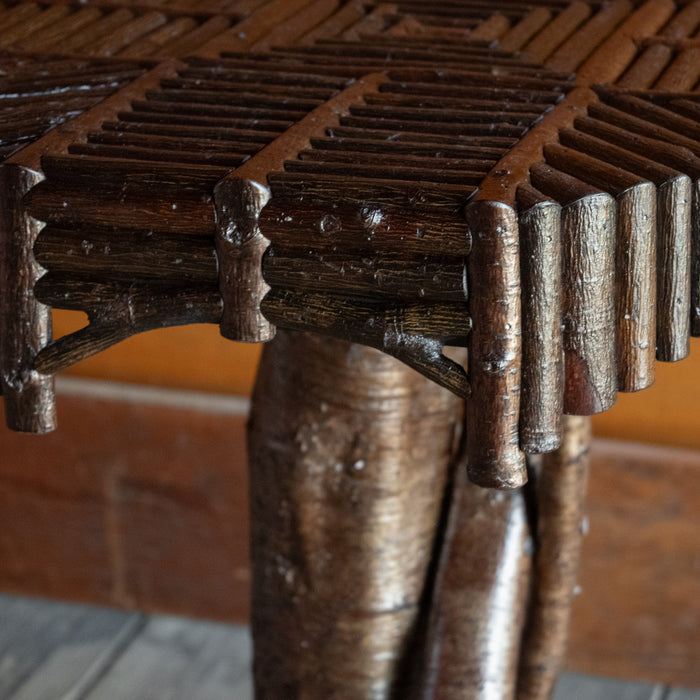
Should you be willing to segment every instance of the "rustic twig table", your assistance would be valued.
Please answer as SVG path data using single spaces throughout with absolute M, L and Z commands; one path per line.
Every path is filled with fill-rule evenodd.
M 249 434 L 256 688 L 259 698 L 548 698 L 562 662 L 578 561 L 591 415 L 611 408 L 619 391 L 638 391 L 653 384 L 655 360 L 675 362 L 688 354 L 690 334 L 700 334 L 700 2 L 614 0 L 608 3 L 450 0 L 442 3 L 320 0 L 239 0 L 235 2 L 47 2 L 14 3 L 0 12 L 3 130 L 0 176 L 0 366 L 8 424 L 17 431 L 46 432 L 55 428 L 51 375 L 135 333 L 181 323 L 216 323 L 232 341 L 267 342 L 256 387 Z M 51 339 L 50 308 L 85 310 L 90 324 L 67 337 Z

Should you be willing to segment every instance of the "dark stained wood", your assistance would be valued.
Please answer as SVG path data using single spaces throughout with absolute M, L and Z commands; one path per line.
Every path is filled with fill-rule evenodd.
M 182 63 L 172 60 L 165 60 L 156 67 L 148 71 L 142 76 L 99 104 L 99 106 L 57 127 L 13 157 L 10 161 L 38 171 L 43 154 L 65 155 L 70 144 L 84 139 L 89 132 L 97 129 L 102 121 L 115 118 L 120 111 L 129 109 L 132 101 L 140 98 L 149 90 L 158 85 L 160 80 L 167 77 L 176 77 L 178 69 L 184 67 Z
M 615 258 L 615 295 L 617 386 L 619 391 L 635 391 L 643 389 L 653 384 L 655 378 L 654 367 L 656 353 L 657 325 L 656 252 L 657 241 L 656 190 L 650 182 L 626 190 L 617 197 L 617 224 Z
M 231 21 L 229 17 L 219 16 L 214 16 L 209 18 L 190 32 L 174 40 L 169 42 L 159 51 L 154 54 L 154 58 L 163 58 L 171 56 L 178 57 L 187 57 L 194 53 L 230 27 Z
M 487 19 L 483 21 L 476 27 L 469 32 L 468 38 L 473 41 L 483 40 L 488 41 L 492 41 L 499 38 L 509 29 L 510 25 L 508 18 L 504 15 L 496 12 Z
M 449 168 L 449 164 L 443 169 L 427 167 L 425 163 L 421 163 L 421 167 L 415 167 L 415 164 L 399 165 L 389 162 L 383 165 L 359 162 L 343 163 L 337 157 L 313 162 L 307 158 L 288 162 L 285 166 L 285 171 L 312 174 L 321 173 L 352 177 L 363 177 L 401 180 L 402 181 L 430 181 L 438 183 L 447 183 L 459 186 L 469 187 L 468 195 L 474 191 L 484 176 L 484 172 L 476 168 L 462 171 Z
M 691 264 L 690 259 L 691 237 L 691 209 L 693 196 L 690 178 L 680 175 L 659 186 L 658 216 L 659 220 L 657 247 L 658 262 L 657 269 L 657 359 L 664 361 L 675 361 L 685 358 L 689 353 L 691 286 Z
M 297 43 L 297 45 L 308 46 L 312 45 L 318 40 L 336 37 L 351 26 L 360 20 L 366 13 L 364 6 L 356 0 L 351 0 L 343 5 L 340 9 L 331 16 L 327 18 L 316 27 L 304 35 Z
M 0 317 L 0 382 L 5 405 L 7 425 L 14 430 L 37 433 L 47 433 L 56 428 L 56 419 L 53 391 L 53 379 L 34 370 L 32 365 L 35 355 L 51 338 L 52 331 L 50 309 L 36 301 L 33 295 L 33 285 L 42 272 L 32 254 L 32 246 L 41 227 L 41 223 L 29 216 L 22 202 L 23 195 L 43 179 L 39 173 L 20 166 L 5 164 L 0 167 L 0 191 L 3 195 L 0 210 L 0 298 L 2 302 Z
M 670 0 L 656 0 L 655 2 L 645 3 L 637 7 L 614 32 L 577 71 L 577 82 L 582 80 L 588 85 L 599 83 L 614 83 L 625 71 L 638 55 L 639 45 L 659 32 L 673 16 L 676 9 L 675 3 Z M 609 7 L 603 6 L 600 13 L 605 14 Z
M 578 87 L 567 94 L 566 99 L 545 114 L 520 140 L 517 147 L 507 152 L 482 182 L 477 197 L 487 200 L 502 201 L 509 204 L 514 203 L 518 187 L 527 184 L 530 170 L 542 162 L 544 148 L 548 144 L 556 143 L 561 129 L 571 125 L 577 116 L 584 116 L 587 106 L 596 101 L 595 93 L 584 87 Z
M 547 196 L 563 205 L 568 205 L 583 197 L 602 194 L 602 190 L 560 170 L 545 162 L 533 166 L 530 171 L 531 184 Z
M 531 542 L 522 490 L 505 493 L 479 487 L 468 482 L 464 473 L 464 464 L 460 467 L 455 486 L 431 604 L 425 664 L 420 690 L 411 696 L 423 700 L 438 698 L 446 700 L 488 700 L 492 698 L 514 699 L 522 628 L 525 612 L 531 561 Z
M 107 13 L 99 20 L 89 25 L 81 31 L 71 36 L 63 36 L 61 42 L 61 50 L 67 53 L 89 51 L 93 45 L 105 36 L 118 29 L 134 18 L 134 11 L 125 7 L 121 7 Z
M 213 237 L 215 230 L 214 212 L 209 203 L 199 198 L 189 197 L 178 199 L 172 191 L 172 199 L 167 196 L 146 200 L 135 191 L 126 192 L 122 200 L 116 202 L 109 192 L 90 192 L 78 187 L 63 187 L 47 182 L 42 182 L 31 190 L 27 197 L 26 204 L 32 215 L 44 221 L 49 221 L 65 228 L 76 226 L 163 232 L 168 232 L 184 236 L 199 235 Z
M 256 646 L 255 671 L 256 692 L 260 698 L 330 697 L 340 688 L 350 697 L 406 697 L 409 687 L 402 659 L 418 615 L 459 415 L 458 399 L 394 360 L 373 350 L 333 340 L 279 330 L 275 339 L 265 346 L 251 416 L 249 443 L 251 467 L 253 634 Z
M 3 32 L 0 38 L 0 48 L 7 49 L 24 39 L 52 24 L 60 20 L 70 13 L 70 7 L 66 4 L 56 4 L 47 8 L 42 7 L 41 12 L 34 14 L 20 22 L 18 22 Z
M 633 6 L 631 0 L 616 0 L 608 5 L 603 7 L 565 42 L 557 50 L 547 61 L 547 65 L 557 70 L 563 70 L 574 71 L 588 58 L 596 47 L 611 34 L 617 25 L 631 13 Z
M 654 86 L 656 89 L 674 91 L 692 91 L 695 87 L 700 76 L 700 46 L 695 45 L 687 47 L 676 56 L 673 62 L 664 73 Z
M 156 329 L 193 323 L 218 323 L 222 317 L 223 304 L 214 280 L 208 285 L 181 286 L 126 283 L 107 283 L 55 277 L 50 273 L 38 284 L 37 296 L 57 307 L 86 311 L 90 322 L 88 326 L 48 344 L 36 356 L 33 365 L 38 371 L 51 374 L 68 367 L 136 334 Z
M 331 195 L 324 204 L 320 202 L 308 203 L 305 196 L 303 207 L 288 207 L 289 201 L 282 197 L 273 197 L 265 208 L 264 217 L 270 229 L 274 225 L 274 249 L 299 251 L 305 248 L 314 250 L 321 254 L 331 254 L 346 250 L 350 256 L 363 254 L 374 260 L 395 254 L 410 257 L 467 257 L 471 243 L 466 224 L 456 209 L 430 210 L 415 207 L 385 205 L 379 209 L 379 214 L 372 216 L 367 200 L 341 203 Z
M 657 235 L 656 247 L 658 252 L 656 309 L 651 308 L 655 298 L 647 276 L 654 262 L 649 225 L 654 219 L 652 193 L 636 185 L 618 193 L 618 243 L 617 258 L 619 270 L 616 282 L 618 289 L 618 360 L 622 390 L 637 390 L 647 387 L 654 379 L 648 370 L 652 363 L 650 352 L 653 342 L 650 332 L 654 330 L 648 320 L 632 318 L 639 311 L 648 318 L 655 312 L 657 316 L 656 329 L 657 359 L 668 361 L 682 359 L 689 352 L 690 294 L 690 214 L 692 197 L 690 178 L 667 166 L 594 137 L 571 130 L 563 130 L 560 135 L 562 143 L 584 151 L 598 160 L 594 164 L 589 158 L 584 161 L 578 152 L 565 151 L 570 161 L 565 166 L 571 172 L 600 186 L 606 185 L 597 175 L 598 163 L 610 163 L 658 184 Z M 628 242 L 631 231 L 639 234 L 637 249 L 633 254 L 642 256 L 637 262 L 630 256 L 632 249 Z M 553 160 L 561 165 L 561 154 L 550 147 L 548 153 L 557 158 Z M 619 185 L 610 175 L 609 190 L 624 183 L 624 179 L 619 177 Z M 624 320 L 641 321 L 633 330 Z M 628 336 L 631 330 L 638 338 Z
M 197 49 L 196 55 L 206 58 L 217 58 L 225 51 L 246 51 L 256 42 L 262 39 L 278 25 L 282 24 L 309 4 L 311 0 L 273 0 L 266 3 L 245 19 L 236 23 L 229 29 L 212 37 L 207 43 Z
M 615 124 L 615 120 L 621 115 L 626 116 L 617 110 L 609 109 L 602 105 L 597 107 L 592 106 L 590 111 L 599 110 L 602 118 L 597 119 L 586 117 L 576 119 L 574 125 L 576 130 L 595 136 L 609 144 L 613 144 L 645 158 L 667 166 L 671 168 L 688 174 L 693 177 L 700 175 L 700 158 L 689 149 L 663 139 L 664 134 L 660 131 L 657 136 L 638 134 Z M 646 162 L 646 167 L 650 167 L 651 163 Z M 628 127 L 637 123 L 633 121 Z M 643 120 L 638 121 L 644 124 Z
M 287 20 L 279 23 L 263 38 L 251 45 L 250 51 L 265 51 L 275 47 L 293 44 L 324 20 L 332 16 L 341 6 L 340 0 L 312 0 Z
M 508 51 L 518 51 L 526 44 L 542 29 L 548 24 L 552 18 L 552 13 L 550 9 L 540 6 L 532 9 L 514 26 L 498 40 L 498 45 L 500 49 Z
M 48 225 L 41 232 L 34 247 L 34 254 L 39 264 L 52 272 L 97 280 L 122 280 L 128 283 L 146 279 L 169 282 L 173 285 L 188 283 L 217 283 L 217 263 L 212 240 L 203 236 L 192 236 L 183 243 L 182 235 L 165 232 L 108 230 L 84 226 L 82 219 L 80 228 L 69 227 L 69 222 L 62 221 L 60 226 Z M 106 215 L 100 223 L 104 226 L 111 222 Z
M 529 609 L 524 630 L 517 682 L 517 700 L 546 700 L 550 698 L 558 675 L 564 668 L 571 607 L 577 581 L 583 527 L 584 507 L 588 477 L 591 428 L 589 417 L 566 417 L 563 422 L 562 446 L 555 452 L 544 456 L 534 488 L 536 522 L 534 568 Z
M 607 410 L 615 403 L 617 396 L 617 381 L 615 361 L 614 273 L 615 221 L 615 201 L 609 194 L 583 196 L 564 208 L 562 227 L 562 254 L 563 286 L 562 297 L 565 382 L 564 399 L 564 412 L 576 415 L 589 415 Z
M 300 174 L 288 173 L 272 173 L 268 178 L 276 196 L 282 197 L 302 195 L 306 204 L 325 206 L 344 195 L 349 200 L 361 203 L 369 200 L 382 211 L 386 208 L 399 208 L 412 209 L 417 217 L 422 210 L 429 216 L 446 210 L 456 219 L 465 204 L 465 188 L 427 182 L 413 183 L 367 178 L 345 178 L 335 175 L 320 176 L 312 178 L 307 178 Z
M 620 391 L 637 391 L 653 384 L 656 335 L 656 283 L 655 279 L 656 251 L 656 190 L 652 183 L 630 175 L 630 171 L 644 176 L 649 175 L 662 179 L 673 172 L 601 140 L 570 129 L 563 129 L 560 134 L 561 141 L 568 147 L 547 147 L 546 152 L 549 162 L 596 186 L 607 190 L 616 196 L 615 274 L 615 346 L 617 369 L 617 386 Z
M 96 157 L 86 158 L 68 155 L 46 155 L 41 158 L 41 168 L 47 178 L 62 186 L 95 189 L 111 193 L 141 193 L 154 194 L 158 191 L 172 192 L 174 197 L 187 198 L 191 196 L 200 198 L 207 197 L 216 183 L 231 171 L 227 168 L 178 163 L 174 164 L 157 164 L 118 158 L 110 159 Z
M 616 393 L 615 378 L 622 389 L 639 389 L 651 382 L 653 359 L 653 182 L 665 188 L 659 196 L 661 261 L 671 258 L 681 266 L 671 270 L 669 290 L 660 286 L 659 302 L 667 307 L 658 334 L 661 359 L 677 359 L 684 352 L 691 315 L 686 294 L 676 310 L 674 294 L 689 291 L 689 178 L 648 174 L 653 165 L 637 168 L 648 156 L 631 147 L 632 156 L 620 155 L 626 144 L 605 142 L 597 152 L 590 141 L 599 137 L 566 129 L 598 98 L 586 87 L 595 81 L 622 80 L 633 87 L 644 81 L 661 87 L 690 88 L 697 78 L 697 46 L 677 44 L 677 58 L 660 73 L 658 56 L 645 65 L 632 65 L 645 46 L 643 39 L 663 29 L 676 7 L 668 0 L 638 4 L 626 0 L 596 6 L 592 19 L 577 31 L 589 14 L 578 9 L 559 21 L 559 27 L 570 27 L 558 43 L 540 42 L 541 59 L 566 70 L 580 67 L 576 87 L 533 127 L 533 122 L 575 84 L 565 73 L 545 70 L 522 56 L 507 55 L 486 45 L 464 45 L 474 29 L 484 41 L 499 37 L 502 48 L 522 49 L 563 6 L 558 1 L 536 9 L 498 3 L 489 12 L 503 11 L 486 30 L 486 12 L 478 3 L 447 3 L 433 9 L 414 2 L 361 7 L 357 24 L 348 29 L 359 40 L 354 44 L 329 39 L 309 48 L 306 54 L 296 48 L 249 56 L 242 52 L 291 43 L 340 7 L 336 0 L 301 0 L 299 3 L 247 3 L 255 12 L 246 20 L 218 37 L 202 53 L 212 56 L 223 48 L 241 53 L 225 60 L 229 69 L 250 70 L 267 62 L 268 71 L 327 72 L 330 76 L 358 79 L 366 70 L 385 70 L 389 61 L 405 70 L 406 84 L 420 76 L 456 93 L 448 96 L 417 91 L 391 95 L 388 89 L 348 113 L 319 116 L 325 88 L 308 86 L 294 94 L 291 80 L 257 92 L 233 81 L 174 76 L 176 64 L 150 78 L 152 89 L 162 76 L 169 81 L 160 90 L 144 90 L 144 81 L 128 99 L 122 94 L 122 110 L 131 104 L 133 112 L 114 111 L 118 102 L 107 100 L 105 110 L 93 110 L 92 134 L 81 130 L 89 120 L 76 120 L 76 134 L 55 132 L 59 135 L 26 152 L 25 165 L 33 162 L 46 149 L 91 162 L 94 193 L 67 177 L 56 186 L 38 187 L 28 201 L 33 211 L 51 222 L 36 252 L 52 269 L 39 291 L 55 299 L 63 277 L 71 304 L 83 301 L 89 307 L 91 326 L 40 353 L 35 368 L 56 369 L 135 331 L 172 321 L 221 320 L 221 304 L 225 305 L 222 332 L 232 339 L 267 340 L 274 332 L 269 319 L 300 329 L 314 324 L 335 336 L 364 339 L 434 376 L 444 373 L 441 382 L 464 397 L 469 387 L 460 366 L 442 356 L 443 343 L 464 344 L 473 314 L 475 328 L 470 350 L 470 370 L 479 400 L 470 400 L 468 449 L 472 476 L 483 485 L 518 486 L 525 480 L 521 447 L 541 449 L 517 429 L 537 420 L 523 410 L 519 414 L 521 332 L 519 302 L 529 303 L 529 278 L 518 279 L 517 238 L 530 224 L 530 205 L 520 208 L 521 222 L 515 216 L 516 191 L 527 188 L 528 176 L 546 182 L 558 177 L 553 165 L 568 181 L 542 189 L 548 198 L 553 187 L 564 207 L 564 320 L 566 326 L 566 411 L 589 413 L 610 407 Z M 263 559 L 255 574 L 268 581 L 269 613 L 262 608 L 256 613 L 262 654 L 257 678 L 264 694 L 279 668 L 290 666 L 292 680 L 268 693 L 273 697 L 305 697 L 305 682 L 323 685 L 319 695 L 333 696 L 346 680 L 358 684 L 358 695 L 374 694 L 371 663 L 402 658 L 402 644 L 415 623 L 415 596 L 392 609 L 406 627 L 396 636 L 396 628 L 387 630 L 384 641 L 394 634 L 393 648 L 372 646 L 383 641 L 355 617 L 356 610 L 338 624 L 330 593 L 321 602 L 321 615 L 311 605 L 301 623 L 286 606 L 290 592 L 317 593 L 305 541 L 299 544 L 297 524 L 311 523 L 309 542 L 317 545 L 337 496 L 331 478 L 332 505 L 319 510 L 316 490 L 289 516 L 274 498 L 278 484 L 256 484 L 254 507 L 270 515 L 260 528 L 282 521 L 282 527 L 263 532 L 261 538 L 277 538 L 282 559 Z M 276 222 L 260 213 L 271 192 L 310 192 L 316 206 L 334 190 L 346 201 L 373 183 L 372 202 L 390 198 L 395 211 L 404 199 L 419 212 L 433 208 L 449 222 L 459 213 L 483 175 L 491 170 L 466 215 L 470 225 L 476 223 L 468 314 L 462 249 L 469 250 L 469 236 L 451 252 L 429 257 L 414 239 L 393 259 L 388 235 L 367 252 L 358 247 L 338 253 L 323 241 L 302 255 L 302 247 L 276 240 L 262 272 L 261 259 Z M 444 144 L 466 145 L 471 139 L 493 139 L 490 145 L 502 146 L 531 128 L 520 145 L 503 158 L 497 153 L 488 163 L 443 160 L 442 168 L 420 159 L 438 159 L 436 155 L 321 149 L 307 137 L 332 139 L 345 129 L 345 135 L 393 139 L 404 145 L 420 139 L 422 130 Z M 131 47 L 145 52 L 149 41 L 162 41 L 193 28 L 192 21 L 172 23 L 165 9 L 141 10 L 85 45 L 109 55 Z M 161 285 L 170 265 L 165 259 L 147 261 L 128 250 L 134 229 L 182 237 L 184 245 L 196 247 L 191 232 L 202 234 L 203 245 L 186 262 L 182 282 L 203 281 L 203 288 L 185 290 Z M 273 415 L 291 414 L 296 432 L 285 434 L 286 450 L 296 446 L 301 454 L 290 458 L 282 466 L 298 464 L 319 449 L 317 422 L 326 425 L 326 411 L 296 385 L 287 394 L 296 398 L 293 407 L 275 405 L 279 398 L 271 389 L 267 400 Z M 221 166 L 217 171 L 242 167 L 213 191 L 197 192 L 201 179 L 188 185 L 183 199 L 177 185 L 151 189 L 160 168 L 176 161 Z M 625 96 L 614 104 L 664 125 L 652 133 L 683 129 L 682 146 L 700 138 L 687 106 L 678 113 L 639 94 Z M 270 134 L 292 127 L 242 166 L 263 142 L 255 140 L 248 149 L 187 134 L 186 126 L 215 130 L 228 120 Z M 73 8 L 42 8 L 40 14 L 29 16 L 12 41 L 25 42 L 25 48 L 69 25 Z M 116 159 L 153 163 L 152 174 L 138 173 L 147 184 L 143 192 L 123 191 L 119 178 L 131 171 L 128 163 L 102 187 L 98 173 Z M 360 533 L 360 543 L 371 545 L 386 521 L 377 526 L 371 496 L 366 501 L 343 494 L 340 526 L 365 513 L 368 530 Z M 77 225 L 71 245 L 87 240 L 81 275 L 74 287 L 66 279 L 71 268 L 66 245 L 56 254 L 50 245 Z M 92 254 L 88 237 L 79 241 L 82 231 L 97 230 L 97 241 L 107 228 L 127 232 L 121 244 L 121 267 L 116 253 Z M 185 133 L 120 135 L 114 130 L 95 133 L 100 120 L 185 128 Z M 463 90 L 522 90 L 517 102 L 505 109 L 465 101 Z M 377 583 L 394 575 L 383 570 L 375 576 L 374 557 L 351 562 L 378 598 L 386 591 Z M 555 376 L 552 380 L 550 414 L 543 419 L 550 434 L 555 434 L 561 395 Z M 617 226 L 617 337 L 613 320 L 613 215 L 618 214 Z M 319 619 L 324 627 L 311 651 L 294 634 L 306 624 L 313 627 Z M 410 563 L 426 562 L 428 523 L 434 527 L 438 516 L 426 517 L 418 554 L 406 549 Z M 531 370 L 542 371 L 557 363 L 556 310 L 548 319 L 555 342 L 547 350 L 555 353 L 544 367 L 527 357 Z M 342 466 L 348 450 L 355 450 L 375 427 L 361 424 L 343 446 Z M 276 451 L 285 446 L 258 436 L 261 453 L 281 472 Z M 212 253 L 215 238 L 219 265 L 218 291 L 207 268 L 197 266 Z M 317 217 L 323 224 L 313 235 L 331 233 L 340 218 L 331 212 Z M 306 357 L 297 366 L 277 360 L 288 371 L 279 384 L 297 382 Z M 284 653 L 278 655 L 264 634 L 281 627 Z M 551 640 L 557 648 L 543 655 L 553 662 L 560 655 L 561 619 Z M 266 304 L 275 318 L 265 319 L 259 307 L 270 282 L 275 287 Z M 330 369 L 314 380 L 328 393 L 335 387 Z M 329 442 L 352 432 L 351 420 L 334 427 Z M 523 88 L 546 96 L 529 107 L 523 107 Z M 100 310 L 88 299 L 97 290 L 113 302 Z M 634 242 L 629 226 L 640 220 L 644 223 L 642 243 Z M 295 184 L 280 173 L 284 160 L 299 155 L 285 167 L 299 176 Z M 500 694 L 511 694 L 508 673 L 500 674 Z M 330 276 L 314 280 L 320 275 L 309 262 L 332 268 Z M 145 281 L 127 289 L 124 283 L 132 271 Z M 384 617 L 368 606 L 370 621 L 381 628 Z M 311 406 L 303 415 L 310 423 L 294 423 L 299 406 Z M 577 186 L 572 175 L 592 184 L 569 198 Z M 347 380 L 348 394 L 356 395 L 357 374 Z M 617 196 L 617 213 L 599 188 Z M 105 288 L 99 291 L 88 278 L 98 273 Z M 384 680 L 394 673 L 385 666 L 377 672 Z M 410 272 L 399 280 L 397 260 Z M 325 638 L 326 628 L 337 632 L 338 640 Z M 134 517 L 133 538 L 144 522 Z M 364 389 L 382 392 L 381 380 Z M 352 462 L 354 471 L 363 471 L 363 459 Z M 336 568 L 332 573 L 334 594 L 339 586 Z M 348 659 L 347 645 L 362 650 Z M 418 578 L 403 577 L 416 591 Z M 112 327 L 100 312 L 116 316 Z M 549 214 L 554 217 L 559 205 L 550 202 Z M 413 501 L 400 509 L 413 515 Z M 279 367 L 267 369 L 270 376 L 279 376 Z M 390 691 L 402 696 L 401 682 Z M 381 205 L 366 211 L 383 215 Z M 523 371 L 523 387 L 533 383 Z M 438 499 L 441 489 L 433 489 L 430 499 Z M 436 76 L 438 62 L 448 70 Z M 607 87 L 599 91 L 602 99 L 608 100 Z M 515 500 L 490 494 L 494 501 Z M 431 273 L 429 281 L 412 275 Z M 331 340 L 325 352 L 340 346 Z M 294 218 L 294 211 L 274 215 Z M 301 683 L 293 673 L 307 673 Z M 315 296 L 301 297 L 300 292 L 313 291 Z M 395 472 L 386 481 L 395 487 Z M 353 601 L 351 589 L 342 602 Z M 174 296 L 174 306 L 168 311 L 169 297 Z M 523 251 L 524 268 L 530 251 Z M 672 158 L 686 158 L 675 150 Z
M 198 24 L 194 18 L 190 17 L 172 18 L 168 23 L 152 32 L 148 33 L 132 43 L 120 52 L 119 56 L 123 58 L 125 57 L 142 58 L 150 56 L 160 50 L 164 44 L 174 41 L 183 35 L 190 32 L 196 28 Z
M 390 92 L 395 95 L 415 95 L 460 100 L 467 105 L 471 101 L 477 104 L 481 101 L 498 102 L 500 110 L 506 110 L 510 106 L 513 110 L 527 112 L 535 109 L 539 105 L 555 105 L 563 99 L 563 92 L 561 86 L 557 89 L 545 89 L 540 85 L 534 88 L 511 87 L 488 85 L 451 84 L 441 80 L 441 75 L 429 70 L 399 71 L 395 69 L 388 71 L 389 80 L 379 89 L 383 92 Z
M 53 22 L 40 31 L 33 32 L 30 36 L 13 45 L 13 50 L 24 53 L 39 51 L 47 52 L 49 48 L 58 43 L 63 36 L 69 36 L 74 33 L 78 33 L 88 24 L 100 18 L 101 14 L 99 9 L 92 7 L 86 7 L 65 17 L 57 22 Z
M 590 4 L 581 1 L 573 2 L 564 9 L 524 47 L 524 51 L 526 55 L 539 62 L 543 62 L 590 16 L 592 10 Z
M 638 134 L 686 148 L 696 155 L 700 155 L 700 142 L 686 135 L 685 130 L 679 132 L 652 122 L 635 115 L 634 110 L 630 113 L 606 104 L 593 104 L 588 108 L 589 115 L 601 121 L 606 121 L 633 134 Z
M 444 355 L 442 346 L 465 346 L 472 325 L 464 304 L 416 302 L 395 306 L 389 306 L 355 300 L 308 293 L 297 293 L 274 289 L 264 298 L 262 310 L 266 318 L 282 328 L 313 332 L 370 346 L 393 356 L 462 398 L 468 398 L 470 390 L 464 367 Z
M 546 162 L 550 165 L 601 190 L 616 195 L 631 187 L 648 182 L 647 178 L 641 176 L 577 149 L 555 143 L 545 146 L 544 153 Z
M 89 45 L 89 50 L 91 54 L 105 57 L 119 55 L 125 48 L 138 40 L 145 35 L 167 23 L 167 16 L 161 12 L 154 10 L 136 16 L 128 22 L 115 29 L 102 39 Z
M 518 428 L 520 400 L 521 345 L 520 276 L 517 216 L 512 208 L 493 202 L 477 202 L 467 206 L 466 217 L 472 240 L 472 251 L 468 259 L 468 275 L 472 292 L 468 308 L 474 323 L 470 346 L 468 373 L 473 393 L 467 403 L 467 450 L 469 475 L 473 482 L 483 487 L 512 488 L 522 485 L 526 480 L 524 457 L 519 448 Z
M 269 191 L 265 185 L 249 179 L 223 179 L 215 188 L 216 219 L 217 225 L 215 241 L 218 263 L 219 288 L 224 304 L 220 328 L 223 336 L 235 340 L 250 342 L 259 342 L 271 339 L 275 332 L 274 326 L 261 314 L 260 304 L 269 287 L 262 277 L 261 260 L 269 242 L 261 232 L 258 222 L 260 212 L 269 199 Z
M 597 90 L 611 106 L 646 120 L 655 125 L 695 140 L 700 140 L 700 125 L 692 119 L 675 113 L 661 106 L 657 105 L 633 95 L 616 92 L 604 87 L 598 87 Z
M 261 264 L 262 256 L 269 244 L 258 223 L 261 211 L 269 200 L 268 175 L 283 169 L 284 162 L 309 145 L 311 138 L 322 136 L 327 128 L 338 124 L 338 115 L 348 111 L 349 106 L 361 99 L 363 94 L 375 91 L 384 78 L 378 73 L 359 80 L 316 109 L 269 144 L 227 178 L 221 181 L 214 190 L 217 213 L 216 249 L 220 264 L 220 290 L 225 303 L 221 329 L 223 337 L 250 342 L 268 340 L 274 336 L 274 328 L 260 312 L 260 304 L 269 287 L 262 275 Z
M 520 254 L 520 263 L 522 286 L 522 387 L 519 428 L 521 449 L 527 453 L 544 453 L 558 448 L 561 432 L 561 416 L 563 409 L 563 378 L 561 282 L 561 206 L 530 187 L 518 190 Z
M 531 169 L 532 185 L 564 205 L 562 224 L 562 295 L 565 380 L 564 412 L 583 415 L 608 409 L 616 400 L 616 379 L 614 338 L 615 328 L 613 286 L 614 280 L 615 202 L 612 197 L 589 184 L 550 166 L 540 165 Z M 623 184 L 630 182 L 623 173 Z M 622 177 L 614 172 L 616 178 Z
M 464 302 L 468 299 L 464 257 L 449 256 L 403 255 L 399 244 L 397 249 L 375 261 L 366 254 L 332 250 L 307 248 L 287 250 L 274 245 L 263 261 L 263 273 L 266 281 L 274 287 L 282 287 L 305 291 L 364 297 L 382 296 L 388 300 Z

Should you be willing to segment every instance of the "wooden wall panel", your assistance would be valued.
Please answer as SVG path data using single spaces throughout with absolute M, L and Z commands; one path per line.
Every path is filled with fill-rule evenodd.
M 246 619 L 248 612 L 248 559 L 247 478 L 244 453 L 244 417 L 138 403 L 60 396 L 58 403 L 60 430 L 47 436 L 26 436 L 1 429 L 0 440 L 0 589 L 149 610 L 158 610 L 232 620 Z
M 700 478 L 700 452 L 601 440 L 594 443 L 587 509 L 590 532 L 584 540 L 579 581 L 582 592 L 574 602 L 569 660 L 569 668 L 582 672 L 700 687 Z
M 675 363 L 656 362 L 656 383 L 648 389 L 637 393 L 619 394 L 617 404 L 609 411 L 593 418 L 594 434 L 600 437 L 629 440 L 695 449 L 700 449 L 700 339 L 691 339 L 689 358 Z

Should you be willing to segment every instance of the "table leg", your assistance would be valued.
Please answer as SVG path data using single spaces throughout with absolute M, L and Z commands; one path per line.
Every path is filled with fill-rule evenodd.
M 482 488 L 467 481 L 465 465 L 460 465 L 456 472 L 448 522 L 430 609 L 430 623 L 423 656 L 421 679 L 416 685 L 414 697 L 419 700 L 506 700 L 514 698 L 522 629 L 527 603 L 532 554 L 532 545 L 523 488 L 505 492 Z
M 265 347 L 254 397 L 249 434 L 252 534 L 252 627 L 255 649 L 254 675 L 258 700 L 306 698 L 406 698 L 408 679 L 404 658 L 415 633 L 457 434 L 460 430 L 460 402 L 454 396 L 392 358 L 368 348 L 306 334 L 282 332 Z
M 537 525 L 533 591 L 523 641 L 518 682 L 517 700 L 545 700 L 551 696 L 557 677 L 563 666 L 568 635 L 571 606 L 575 591 L 583 532 L 583 516 L 589 468 L 589 456 L 591 433 L 591 419 L 585 416 L 564 416 L 562 446 L 555 452 L 543 456 L 541 468 L 535 484 Z

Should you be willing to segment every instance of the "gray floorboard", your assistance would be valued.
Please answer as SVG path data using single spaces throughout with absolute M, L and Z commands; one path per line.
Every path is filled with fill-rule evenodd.
M 250 673 L 250 644 L 247 628 L 160 616 L 151 618 L 123 655 L 84 700 L 206 700 L 252 700 Z
M 694 690 L 675 688 L 677 689 L 672 689 L 669 693 L 663 700 L 700 700 L 700 690 Z
M 0 700 L 253 700 L 250 668 L 251 645 L 248 628 L 167 616 L 147 616 L 100 608 L 0 595 Z M 700 690 L 668 689 L 650 684 L 567 674 L 557 684 L 554 700 L 700 700 Z
M 576 674 L 565 674 L 560 678 L 555 691 L 554 700 L 663 700 L 663 691 L 660 687 L 650 684 L 633 682 L 604 678 L 598 678 Z
M 115 640 L 126 627 L 133 625 L 138 615 L 113 610 L 4 595 L 0 595 L 0 700 L 57 700 L 71 690 L 91 667 L 113 647 Z

